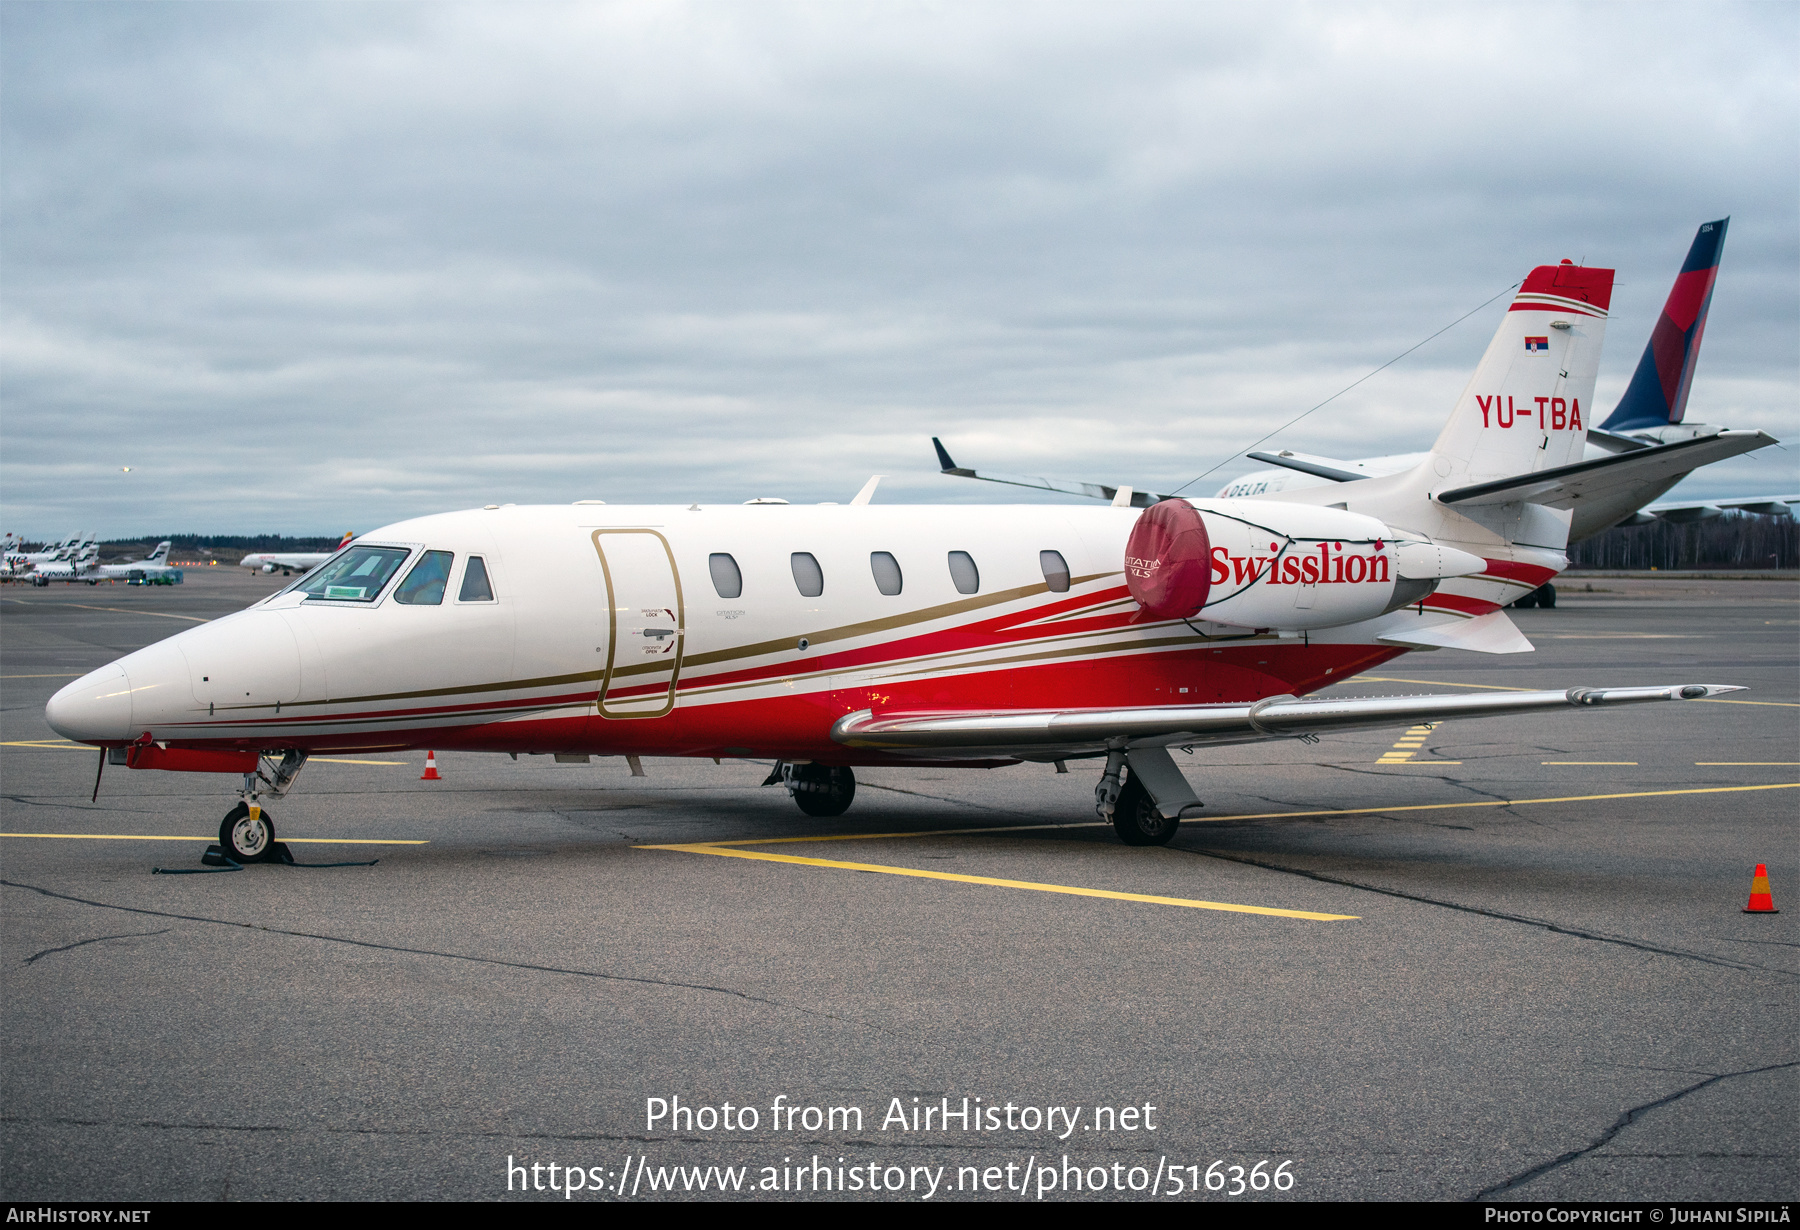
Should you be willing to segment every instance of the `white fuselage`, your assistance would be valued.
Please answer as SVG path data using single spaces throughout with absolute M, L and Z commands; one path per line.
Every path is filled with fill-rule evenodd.
M 1400 652 L 1375 639 L 1394 622 L 1453 622 L 1504 605 L 1526 585 L 1508 569 L 1551 575 L 1561 557 L 1537 551 L 1533 564 L 1471 523 L 1467 550 L 1512 564 L 1445 583 L 1420 606 L 1383 614 L 1395 591 L 1396 536 L 1379 518 L 1327 508 L 1237 501 L 1197 501 L 1213 537 L 1214 590 L 1195 619 L 1141 623 L 1122 579 L 1122 549 L 1139 512 L 1129 508 L 849 506 L 509 507 L 442 514 L 399 523 L 360 538 L 356 545 L 407 549 L 407 561 L 374 602 L 330 600 L 293 586 L 250 608 L 139 651 L 70 686 L 49 707 L 50 722 L 72 738 L 112 744 L 148 737 L 195 746 L 324 749 L 416 746 L 812 758 L 844 753 L 828 739 L 832 722 L 851 710 L 891 707 L 994 710 L 1075 704 L 1213 703 L 1311 691 Z M 450 553 L 449 585 L 436 605 L 397 602 L 398 578 L 430 551 Z M 493 598 L 464 602 L 459 589 L 470 556 L 482 558 Z M 900 592 L 882 593 L 871 557 L 881 552 L 898 568 Z M 1056 552 L 1070 576 L 1066 589 L 1054 589 L 1046 552 Z M 959 586 L 951 553 L 965 553 L 976 572 Z

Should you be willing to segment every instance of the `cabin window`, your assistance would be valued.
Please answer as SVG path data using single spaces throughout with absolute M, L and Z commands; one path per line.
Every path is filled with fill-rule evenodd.
M 441 605 L 444 596 L 454 555 L 448 551 L 426 551 L 395 592 L 394 601 L 401 604 L 418 605 Z
M 484 601 L 494 601 L 494 595 L 483 557 L 471 555 L 466 563 L 458 598 L 461 602 Z
M 294 590 L 307 594 L 309 600 L 373 602 L 411 552 L 404 548 L 364 546 L 352 546 L 315 570 L 293 586 Z
M 1070 573 L 1066 562 L 1059 552 L 1052 550 L 1044 550 L 1039 553 L 1040 566 L 1049 590 L 1060 593 L 1069 591 L 1071 582 Z
M 872 552 L 870 558 L 871 570 L 879 592 L 886 596 L 897 596 L 902 592 L 903 582 L 902 572 L 895 557 L 890 552 Z
M 742 592 L 742 583 L 741 572 L 733 556 L 727 553 L 711 553 L 709 557 L 709 571 L 714 588 L 720 598 L 733 599 L 740 597 Z
M 973 594 L 979 591 L 979 572 L 975 562 L 969 553 L 961 551 L 953 551 L 948 553 L 948 566 L 955 587 L 960 594 Z
M 791 568 L 796 585 L 801 595 L 807 597 L 819 597 L 823 590 L 823 576 L 819 563 L 811 553 L 795 552 L 790 556 Z

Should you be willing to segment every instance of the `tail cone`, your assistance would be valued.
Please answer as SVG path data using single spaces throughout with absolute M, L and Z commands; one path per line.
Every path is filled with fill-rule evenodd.
M 419 779 L 423 781 L 433 781 L 442 780 L 437 768 L 434 751 L 428 751 L 425 771 Z
M 1748 903 L 1743 912 L 1750 913 L 1775 913 L 1779 912 L 1773 903 L 1765 864 L 1758 864 L 1755 869 L 1752 888 Z

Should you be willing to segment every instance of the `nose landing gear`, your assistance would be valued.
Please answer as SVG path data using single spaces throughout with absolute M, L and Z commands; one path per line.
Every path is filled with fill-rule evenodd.
M 239 863 L 263 861 L 268 858 L 275 844 L 275 830 L 270 816 L 257 803 L 241 802 L 224 817 L 220 827 L 219 844 L 222 853 Z
M 308 753 L 290 748 L 268 775 L 260 771 L 244 774 L 242 800 L 223 819 L 220 827 L 219 846 L 222 854 L 240 864 L 268 860 L 276 854 L 275 831 L 271 816 L 258 803 L 259 795 L 266 792 L 276 797 L 284 796 L 307 761 Z

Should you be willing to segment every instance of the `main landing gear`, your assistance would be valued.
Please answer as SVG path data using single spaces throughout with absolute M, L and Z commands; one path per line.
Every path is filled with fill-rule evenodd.
M 780 783 L 785 786 L 798 807 L 809 816 L 828 818 L 844 814 L 850 807 L 855 795 L 855 779 L 850 767 L 780 762 L 763 785 Z
M 1165 749 L 1149 748 L 1128 752 L 1116 749 L 1108 754 L 1105 771 L 1095 790 L 1096 810 L 1102 820 L 1110 820 L 1122 842 L 1131 846 L 1167 845 L 1176 834 L 1184 809 L 1201 805 Z

